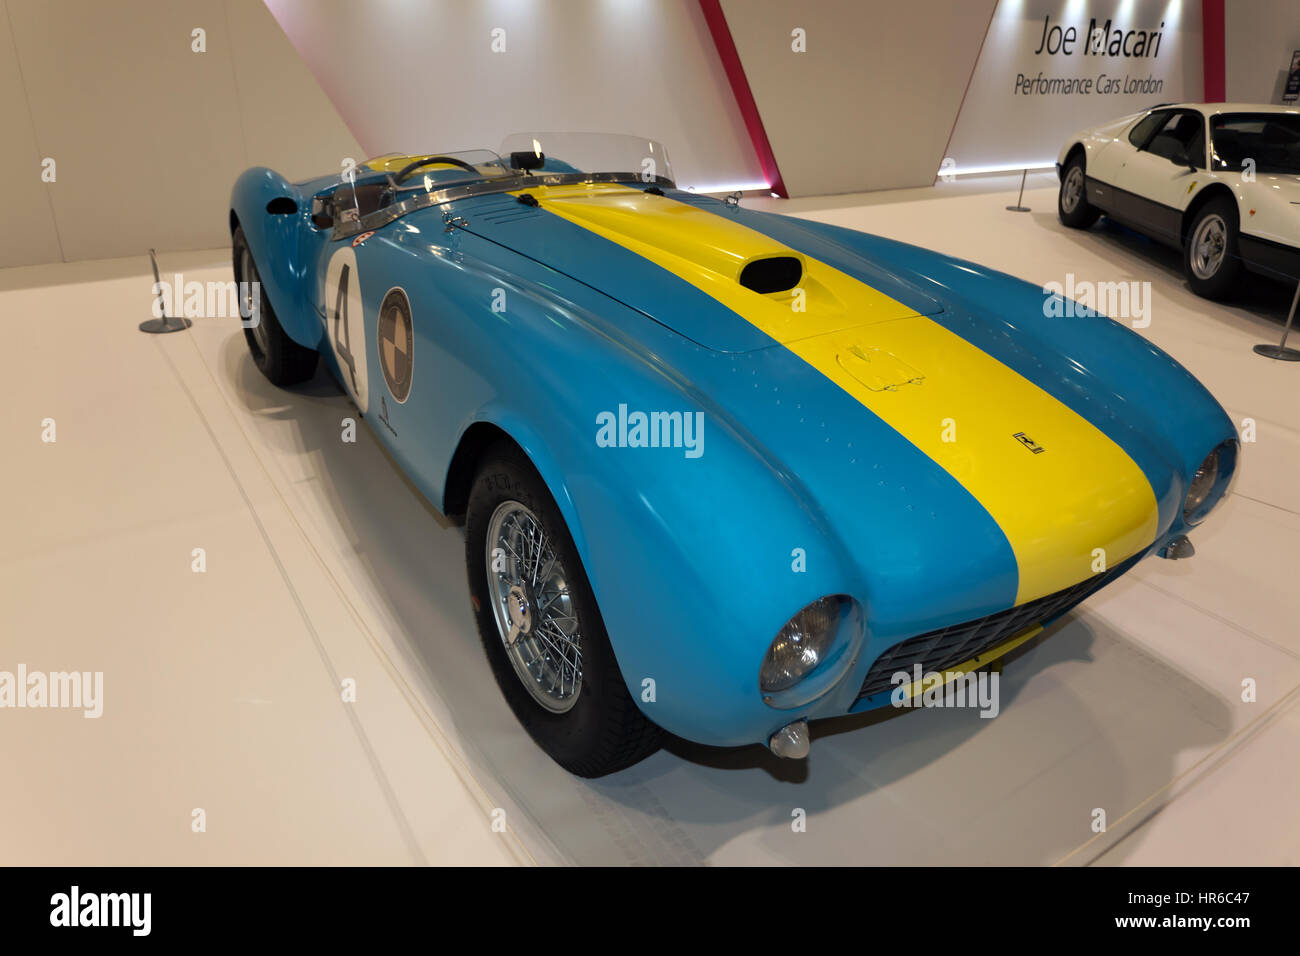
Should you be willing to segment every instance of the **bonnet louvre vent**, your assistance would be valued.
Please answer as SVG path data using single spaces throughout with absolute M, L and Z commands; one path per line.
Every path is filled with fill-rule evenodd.
M 753 291 L 764 294 L 788 291 L 796 287 L 802 277 L 802 262 L 794 256 L 775 256 L 755 260 L 746 265 L 741 272 L 738 280 L 740 285 Z

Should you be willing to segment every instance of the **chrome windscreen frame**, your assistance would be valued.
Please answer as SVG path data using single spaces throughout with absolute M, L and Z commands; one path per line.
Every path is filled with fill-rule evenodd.
M 493 193 L 506 192 L 534 187 L 576 184 L 620 183 L 631 185 L 655 185 L 675 188 L 675 182 L 661 175 L 646 180 L 641 174 L 629 172 L 589 173 L 563 173 L 527 174 L 451 186 L 422 193 L 409 199 L 394 203 L 358 219 L 349 221 L 336 221 L 331 236 L 332 242 L 370 231 L 376 231 L 389 223 L 418 210 L 454 201 Z

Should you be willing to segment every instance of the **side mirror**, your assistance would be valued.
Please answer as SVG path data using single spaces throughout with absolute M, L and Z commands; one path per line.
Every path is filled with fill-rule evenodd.
M 545 162 L 545 154 L 526 150 L 510 152 L 510 164 L 513 168 L 524 171 L 529 171 L 541 168 Z
M 1192 163 L 1189 154 L 1183 149 L 1172 154 L 1169 158 L 1171 163 L 1195 171 L 1195 167 Z

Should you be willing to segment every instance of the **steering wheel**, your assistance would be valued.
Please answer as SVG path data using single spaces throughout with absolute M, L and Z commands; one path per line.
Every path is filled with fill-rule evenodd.
M 394 178 L 394 183 L 400 183 L 416 170 L 422 167 L 441 163 L 454 165 L 477 175 L 479 171 L 472 165 L 462 160 L 447 156 L 433 156 L 411 162 L 400 170 Z

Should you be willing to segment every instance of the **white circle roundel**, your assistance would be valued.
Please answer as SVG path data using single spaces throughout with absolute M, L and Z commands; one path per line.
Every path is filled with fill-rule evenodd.
M 343 243 L 329 261 L 324 288 L 324 302 L 327 334 L 344 386 L 362 414 L 367 413 L 368 403 L 366 341 L 363 306 L 355 250 Z
M 406 293 L 401 287 L 393 287 L 384 297 L 379 307 L 377 318 L 377 339 L 378 361 L 390 394 L 400 404 L 405 403 L 410 393 L 412 381 L 414 340 L 411 307 Z

